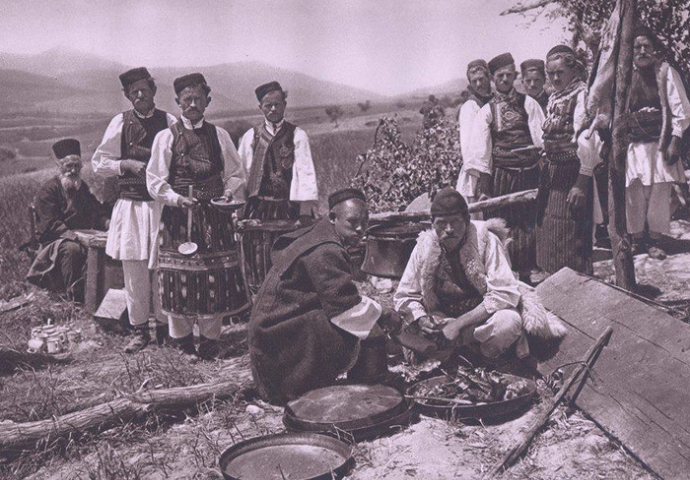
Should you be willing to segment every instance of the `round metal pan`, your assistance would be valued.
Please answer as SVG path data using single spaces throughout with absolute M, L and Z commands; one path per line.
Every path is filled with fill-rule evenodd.
M 537 392 L 536 382 L 512 375 L 503 374 L 505 378 L 512 382 L 523 380 L 528 382 L 529 392 L 517 397 L 504 401 L 480 404 L 468 405 L 429 405 L 423 400 L 414 400 L 415 408 L 420 414 L 432 417 L 466 419 L 488 419 L 505 416 L 528 409 L 532 404 Z M 447 376 L 437 376 L 419 382 L 410 387 L 407 392 L 409 396 L 415 396 L 421 387 L 433 387 L 439 384 L 448 383 L 451 379 Z
M 220 456 L 219 465 L 225 480 L 323 480 L 340 479 L 348 473 L 354 465 L 352 454 L 352 445 L 329 435 L 317 433 L 284 433 L 253 438 L 238 443 L 225 450 Z
M 283 421 L 288 430 L 294 431 L 348 433 L 357 441 L 370 439 L 390 432 L 391 427 L 406 425 L 412 420 L 413 404 L 405 399 L 401 392 L 391 387 L 380 385 L 340 385 L 314 390 L 291 402 L 286 406 Z

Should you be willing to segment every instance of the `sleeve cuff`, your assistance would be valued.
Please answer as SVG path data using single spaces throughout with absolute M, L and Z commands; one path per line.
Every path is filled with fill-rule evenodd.
M 593 168 L 591 167 L 582 165 L 579 171 L 579 174 L 590 177 L 594 176 L 593 175 Z
M 358 304 L 330 319 L 333 324 L 362 340 L 366 339 L 380 317 L 382 312 L 382 306 L 368 297 L 362 295 L 361 300 Z

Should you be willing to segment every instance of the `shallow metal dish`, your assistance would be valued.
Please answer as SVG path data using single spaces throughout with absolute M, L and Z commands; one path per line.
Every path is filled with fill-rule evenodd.
M 505 416 L 530 408 L 537 393 L 537 384 L 531 380 L 511 375 L 503 374 L 504 378 L 512 382 L 523 380 L 528 382 L 529 392 L 512 399 L 489 403 L 468 405 L 429 405 L 423 400 L 418 399 L 414 400 L 416 410 L 423 415 L 434 417 L 462 419 L 488 419 Z M 418 382 L 409 388 L 407 392 L 409 396 L 415 396 L 422 387 L 431 387 L 451 381 L 450 377 L 444 375 L 431 378 Z
M 352 454 L 352 445 L 332 436 L 316 433 L 285 433 L 258 437 L 240 442 L 225 450 L 220 456 L 219 465 L 225 480 L 324 480 L 339 479 L 346 475 L 354 465 Z

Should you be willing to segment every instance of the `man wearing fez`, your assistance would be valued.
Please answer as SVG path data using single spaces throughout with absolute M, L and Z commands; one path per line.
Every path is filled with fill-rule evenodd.
M 537 340 L 557 340 L 565 335 L 565 327 L 556 317 L 547 313 L 533 289 L 518 282 L 512 271 L 504 244 L 509 235 L 503 220 L 471 221 L 467 203 L 460 193 L 451 188 L 444 188 L 437 193 L 431 204 L 432 228 L 420 234 L 394 296 L 395 310 L 409 312 L 420 329 L 428 334 L 457 342 L 460 347 L 478 342 L 481 353 L 491 360 L 506 353 L 515 345 L 515 353 L 520 359 L 530 354 L 530 344 Z
M 209 87 L 202 73 L 193 73 L 173 80 L 176 99 L 181 111 L 181 117 L 176 123 L 156 136 L 153 143 L 151 159 L 146 170 L 148 191 L 152 198 L 164 206 L 161 213 L 155 219 L 153 231 L 157 236 L 149 267 L 155 269 L 158 263 L 158 253 L 160 249 L 177 251 L 179 244 L 188 241 L 180 236 L 179 225 L 185 225 L 186 209 L 194 208 L 194 225 L 207 225 L 211 199 L 222 197 L 240 200 L 244 200 L 245 176 L 243 166 L 228 132 L 206 121 L 203 115 L 211 100 Z M 168 317 L 172 344 L 187 354 L 196 355 L 193 332 L 194 316 L 177 315 Z M 222 314 L 198 321 L 200 337 L 198 356 L 202 358 L 211 358 L 217 354 L 218 348 L 217 341 L 221 334 Z M 193 187 L 194 199 L 187 198 L 189 185 Z M 199 238 L 200 248 L 205 248 L 206 241 Z
M 329 215 L 309 226 L 279 237 L 274 245 L 272 253 L 273 265 L 258 293 L 249 325 L 249 348 L 253 375 L 261 396 L 268 401 L 280 403 L 289 401 L 310 390 L 331 384 L 338 375 L 349 370 L 357 359 L 361 340 L 382 334 L 380 327 L 395 329 L 399 324 L 399 317 L 372 300 L 359 294 L 352 277 L 348 247 L 356 246 L 361 240 L 367 227 L 368 213 L 364 195 L 360 190 L 346 189 L 329 195 Z
M 537 199 L 537 265 L 548 274 L 552 274 L 566 266 L 582 273 L 592 274 L 593 228 L 594 209 L 599 204 L 593 200 L 592 177 L 594 168 L 601 160 L 597 150 L 588 139 L 586 101 L 585 68 L 570 47 L 560 44 L 549 51 L 546 61 L 546 71 L 554 90 L 549 99 L 543 131 L 546 162 L 541 174 Z
M 55 143 L 52 147 L 60 173 L 44 183 L 35 197 L 34 204 L 38 218 L 37 229 L 40 233 L 39 240 L 41 248 L 27 275 L 27 280 L 40 287 L 67 293 L 69 297 L 77 301 L 83 301 L 85 265 L 87 251 L 77 240 L 76 229 L 106 229 L 108 221 L 102 206 L 90 192 L 88 187 L 81 177 L 82 165 L 80 143 L 75 139 L 64 139 Z
M 630 143 L 628 147 L 626 177 L 626 209 L 627 227 L 639 249 L 647 248 L 650 258 L 665 259 L 665 252 L 659 247 L 658 242 L 662 235 L 670 233 L 670 199 L 674 183 L 682 184 L 686 181 L 683 164 L 680 160 L 681 137 L 690 124 L 690 103 L 678 72 L 669 65 L 658 58 L 659 41 L 648 28 L 638 28 L 634 33 L 633 61 L 635 68 L 632 76 L 629 107 L 631 119 L 629 123 Z M 648 235 L 645 239 L 645 223 L 648 230 Z
M 115 259 L 122 261 L 129 321 L 134 330 L 134 336 L 124 350 L 129 354 L 143 349 L 150 341 L 148 325 L 152 297 L 156 321 L 156 340 L 161 344 L 167 334 L 167 320 L 160 312 L 160 299 L 156 273 L 149 270 L 148 264 L 152 249 L 152 229 L 157 207 L 147 191 L 145 170 L 151 156 L 151 149 L 155 136 L 175 122 L 175 117 L 155 108 L 154 99 L 157 90 L 156 84 L 145 67 L 128 70 L 119 76 L 125 97 L 132 103 L 133 108 L 115 116 L 108 125 L 102 141 L 92 157 L 94 173 L 104 176 L 117 176 L 120 195 L 113 209 L 106 247 L 106 254 Z
M 318 196 L 316 176 L 308 138 L 305 131 L 284 119 L 287 94 L 278 82 L 274 81 L 257 87 L 255 91 L 264 120 L 257 126 L 248 130 L 241 139 L 238 151 L 248 175 L 247 186 L 247 204 L 244 217 L 264 220 L 283 219 L 299 220 L 304 224 L 310 223 L 316 212 Z
M 479 59 L 470 62 L 467 66 L 468 89 L 470 96 L 460 109 L 459 113 L 458 124 L 463 165 L 459 174 L 456 189 L 471 203 L 475 202 L 478 196 L 476 192 L 479 178 L 476 174 L 469 173 L 465 162 L 469 157 L 470 143 L 474 122 L 481 108 L 492 99 L 491 84 L 491 78 L 488 65 L 484 60 Z
M 542 125 L 544 121 L 544 112 L 535 99 L 519 92 L 513 86 L 517 76 L 514 59 L 509 52 L 494 58 L 488 63 L 496 89 L 494 96 L 477 114 L 473 128 L 469 155 L 465 162 L 467 171 L 479 179 L 477 192 L 479 196 L 495 197 L 536 188 L 539 180 L 539 158 L 542 145 Z M 536 247 L 534 231 L 535 214 L 532 205 L 517 205 L 494 210 L 487 216 L 504 218 L 511 233 L 512 241 L 509 245 L 510 257 L 514 268 L 522 278 L 529 279 L 530 271 L 535 265 Z
M 521 63 L 521 82 L 526 93 L 537 101 L 545 113 L 549 95 L 544 88 L 546 81 L 545 64 L 543 60 L 537 59 L 530 59 Z

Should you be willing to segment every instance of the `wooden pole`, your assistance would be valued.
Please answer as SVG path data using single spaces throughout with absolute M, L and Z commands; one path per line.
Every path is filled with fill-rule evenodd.
M 633 31 L 637 7 L 637 0 L 618 0 L 621 4 L 621 33 L 614 89 L 614 99 L 611 159 L 609 163 L 609 230 L 613 251 L 613 260 L 615 269 L 616 285 L 630 291 L 636 287 L 635 272 L 632 251 L 632 244 L 630 236 L 627 232 L 625 204 L 626 159 L 629 142 L 627 132 L 626 115 L 632 72 Z

